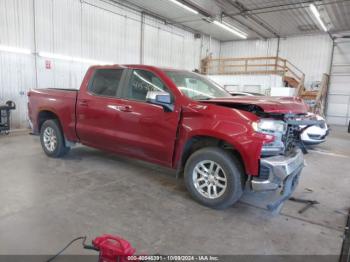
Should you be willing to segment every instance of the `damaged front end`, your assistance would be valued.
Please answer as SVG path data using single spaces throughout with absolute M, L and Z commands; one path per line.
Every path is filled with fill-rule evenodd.
M 269 115 L 268 119 L 266 114 L 258 123 L 255 123 L 253 127 L 255 131 L 271 135 L 275 138 L 273 142 L 266 144 L 262 147 L 260 162 L 259 176 L 250 178 L 250 183 L 251 189 L 255 192 L 261 192 L 272 191 L 276 192 L 276 196 L 272 202 L 267 205 L 267 208 L 272 211 L 278 209 L 292 194 L 295 190 L 299 180 L 300 174 L 304 166 L 304 159 L 302 150 L 303 146 L 300 138 L 302 130 L 301 126 L 317 124 L 317 120 L 307 118 L 307 115 L 293 115 L 289 114 L 279 115 Z
M 279 210 L 283 203 L 292 195 L 296 188 L 299 180 L 300 174 L 304 166 L 304 159 L 303 154 L 306 150 L 301 139 L 301 134 L 308 126 L 324 124 L 323 122 L 307 113 L 307 107 L 301 98 L 295 97 L 257 97 L 252 96 L 246 97 L 211 99 L 205 102 L 227 107 L 252 113 L 259 117 L 259 121 L 253 122 L 252 127 L 254 132 L 261 133 L 273 138 L 272 142 L 264 143 L 261 149 L 261 153 L 259 161 L 259 172 L 258 176 L 250 176 L 247 182 L 248 188 L 254 192 L 271 192 L 262 200 L 269 201 L 267 208 L 272 211 Z
M 272 211 L 276 209 L 285 201 L 291 196 L 295 189 L 298 183 L 300 174 L 304 166 L 304 161 L 303 154 L 300 149 L 296 149 L 293 153 L 287 156 L 283 155 L 274 156 L 270 157 L 265 157 L 261 158 L 260 163 L 260 172 L 259 177 L 252 178 L 251 183 L 252 190 L 256 192 L 276 191 L 277 195 L 275 200 L 267 205 L 267 208 Z

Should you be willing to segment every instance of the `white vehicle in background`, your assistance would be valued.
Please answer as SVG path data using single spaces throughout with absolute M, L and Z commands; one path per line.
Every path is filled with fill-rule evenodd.
M 310 116 L 315 118 L 322 122 L 318 125 L 315 125 L 307 127 L 305 126 L 300 126 L 301 128 L 305 128 L 303 132 L 301 134 L 301 139 L 305 145 L 314 145 L 319 144 L 323 142 L 325 142 L 326 138 L 329 133 L 329 129 L 327 124 L 324 118 L 319 115 L 317 115 L 313 113 L 309 113 Z
M 314 145 L 319 144 L 325 142 L 326 138 L 329 133 L 329 129 L 327 124 L 325 120 L 322 116 L 314 114 L 315 113 L 308 113 L 309 117 L 320 121 L 321 123 L 317 125 L 313 125 L 308 127 L 306 126 L 299 126 L 304 129 L 302 133 L 301 134 L 301 138 L 302 142 L 306 145 Z M 263 96 L 265 95 L 259 93 L 243 92 L 228 92 L 233 96 Z

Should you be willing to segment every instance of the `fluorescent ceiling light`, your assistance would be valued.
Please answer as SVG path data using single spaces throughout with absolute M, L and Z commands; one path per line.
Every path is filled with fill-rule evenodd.
M 231 29 L 237 32 L 246 38 L 247 38 L 248 34 L 244 32 L 232 25 L 225 22 L 226 21 L 221 21 L 222 24 L 225 25 Z
M 245 39 L 247 38 L 247 34 L 243 32 L 224 22 L 225 23 L 222 23 L 218 21 L 214 20 L 213 23 L 218 26 L 232 33 L 241 38 Z
M 182 3 L 176 0 L 168 0 L 171 2 L 179 6 L 180 7 L 184 8 L 182 9 L 186 9 L 186 10 L 191 12 L 195 14 L 199 14 L 197 13 L 199 12 L 190 7 L 186 5 L 185 5 Z
M 77 57 L 68 56 L 59 54 L 52 53 L 46 52 L 39 52 L 38 54 L 39 56 L 53 59 L 64 60 L 68 61 L 84 63 L 91 64 L 102 64 L 106 65 L 111 64 L 115 64 L 112 62 L 101 61 L 89 59 Z
M 310 4 L 309 7 L 311 11 L 321 26 L 324 31 L 328 31 L 327 27 L 325 25 L 321 19 L 320 14 L 318 10 L 314 4 Z
M 0 45 L 0 51 L 16 53 L 25 54 L 30 54 L 32 53 L 31 50 L 22 48 L 13 47 Z

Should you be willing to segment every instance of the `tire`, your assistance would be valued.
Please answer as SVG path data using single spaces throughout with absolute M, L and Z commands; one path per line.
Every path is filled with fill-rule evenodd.
M 244 177 L 244 173 L 241 165 L 237 158 L 223 149 L 216 147 L 206 147 L 194 152 L 186 162 L 184 174 L 185 184 L 187 189 L 195 200 L 206 206 L 217 209 L 224 209 L 230 207 L 240 199 L 243 193 Z M 204 171 L 203 164 L 211 174 L 215 174 L 215 172 L 210 172 L 210 167 L 212 162 L 214 162 L 213 169 L 216 170 L 215 165 L 220 168 L 217 175 L 217 179 L 213 179 L 213 175 L 208 177 L 208 172 Z M 206 174 L 208 178 L 204 178 L 202 174 Z M 204 185 L 210 183 L 209 187 Z M 196 170 L 199 168 L 200 172 Z M 216 190 L 216 197 L 214 194 Z M 222 187 L 226 185 L 224 189 Z M 216 187 L 214 192 L 214 186 Z
M 46 120 L 43 124 L 41 128 L 40 137 L 40 139 L 43 150 L 47 156 L 54 158 L 57 158 L 61 157 L 65 155 L 69 152 L 70 148 L 65 146 L 65 141 L 63 133 L 61 130 L 58 120 Z

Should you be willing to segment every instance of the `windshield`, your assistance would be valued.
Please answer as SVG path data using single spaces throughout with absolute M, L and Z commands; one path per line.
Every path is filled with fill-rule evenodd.
M 190 98 L 194 100 L 206 100 L 214 98 L 231 97 L 231 95 L 227 92 L 224 89 L 214 82 L 205 77 L 198 74 L 186 71 L 165 71 L 168 77 L 172 79 L 172 80 L 183 94 Z

